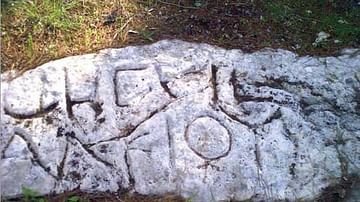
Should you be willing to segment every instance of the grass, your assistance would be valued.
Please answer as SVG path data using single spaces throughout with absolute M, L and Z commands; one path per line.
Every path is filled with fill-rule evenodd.
M 138 8 L 132 5 L 131 0 L 112 1 L 90 0 L 19 0 L 2 2 L 2 23 L 1 27 L 2 33 L 1 49 L 2 63 L 2 71 L 11 69 L 24 70 L 32 68 L 35 66 L 53 59 L 71 55 L 93 52 L 99 49 L 119 45 L 118 42 L 126 40 L 126 27 L 122 27 L 125 22 L 133 15 L 135 14 Z M 103 19 L 112 12 L 121 12 L 121 15 L 115 17 L 116 23 L 105 25 Z
M 12 199 L 8 201 L 38 202 L 116 202 L 120 201 L 125 202 L 191 202 L 191 199 L 184 199 L 176 195 L 172 194 L 168 194 L 161 196 L 145 196 L 137 194 L 123 193 L 109 193 L 105 192 L 93 193 L 91 194 L 82 192 L 78 190 L 69 191 L 61 194 L 53 195 L 49 195 L 41 196 L 37 191 L 30 188 L 22 187 L 22 198 Z M 0 200 L 5 202 L 8 200 Z
M 331 35 L 332 40 L 337 40 L 341 43 L 347 43 L 353 41 L 359 41 L 360 37 L 360 6 L 355 4 L 357 2 L 350 0 L 335 0 L 333 1 L 317 0 L 299 1 L 283 0 L 277 0 L 273 1 L 266 1 L 265 7 L 266 15 L 281 28 L 289 30 L 299 34 L 316 33 L 324 31 Z
M 15 10 L 14 14 L 17 19 L 26 20 L 22 23 L 30 25 L 28 28 L 28 33 L 43 35 L 48 33 L 52 34 L 56 34 L 58 31 L 62 32 L 66 32 L 73 31 L 80 26 L 81 18 L 71 18 L 70 11 L 76 7 L 78 3 L 77 1 L 71 1 L 67 2 L 60 0 L 37 0 L 33 1 L 15 1 L 14 4 L 13 10 Z M 27 18 L 21 18 L 24 14 Z
M 301 0 L 297 1 L 287 0 L 260 0 L 256 1 L 246 0 L 195 0 L 101 0 L 3 0 L 1 11 L 2 22 L 1 27 L 1 66 L 3 71 L 15 69 L 22 71 L 33 68 L 48 61 L 67 56 L 95 52 L 99 49 L 149 43 L 162 39 L 174 38 L 198 42 L 204 42 L 230 48 L 239 48 L 245 51 L 254 51 L 265 47 L 282 48 L 295 51 L 301 54 L 331 54 L 344 47 L 359 47 L 360 41 L 360 6 L 355 5 L 353 0 Z M 315 47 L 312 44 L 320 31 L 328 32 L 331 36 L 327 42 Z

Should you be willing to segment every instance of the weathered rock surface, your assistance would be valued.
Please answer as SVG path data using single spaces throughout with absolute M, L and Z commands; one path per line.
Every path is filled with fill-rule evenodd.
M 29 187 L 41 193 L 62 192 L 78 188 L 88 192 L 128 190 L 148 195 L 155 194 L 177 193 L 197 201 L 248 200 L 311 200 L 330 190 L 342 198 L 348 185 L 358 181 L 360 170 L 360 54 L 358 50 L 345 50 L 340 56 L 323 58 L 309 57 L 299 57 L 295 54 L 284 50 L 265 50 L 251 54 L 245 54 L 238 50 L 226 50 L 202 44 L 195 44 L 178 41 L 162 41 L 149 46 L 104 50 L 97 54 L 71 57 L 47 63 L 14 79 L 10 79 L 10 73 L 3 74 L 1 84 L 1 141 L 0 145 L 1 163 L 1 192 L 4 198 L 20 195 L 22 187 Z

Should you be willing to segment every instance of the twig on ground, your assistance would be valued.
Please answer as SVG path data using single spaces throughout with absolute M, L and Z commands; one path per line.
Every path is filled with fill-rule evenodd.
M 187 6 L 183 6 L 179 4 L 168 2 L 160 0 L 156 0 L 156 4 L 157 3 L 168 5 L 173 6 L 180 8 L 187 9 L 200 9 L 197 7 Z M 149 4 L 146 2 L 137 0 L 137 2 L 145 4 Z
M 117 31 L 113 37 L 113 40 L 115 40 L 115 39 L 118 35 L 118 33 L 123 31 L 132 20 L 133 18 L 133 16 L 131 17 L 120 27 L 119 31 Z
M 180 8 L 189 9 L 200 9 L 197 7 L 185 6 L 181 6 L 183 5 L 173 3 L 160 0 L 157 0 L 157 2 L 164 4 L 165 4 L 178 7 Z

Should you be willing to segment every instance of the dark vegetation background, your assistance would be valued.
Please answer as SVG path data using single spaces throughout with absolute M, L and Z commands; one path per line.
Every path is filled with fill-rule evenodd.
M 15 69 L 24 71 L 54 59 L 72 55 L 94 52 L 100 49 L 112 47 L 123 47 L 129 45 L 138 45 L 150 43 L 163 39 L 182 39 L 187 41 L 204 42 L 227 48 L 236 48 L 251 52 L 266 47 L 281 48 L 297 52 L 302 55 L 306 54 L 315 55 L 330 55 L 345 47 L 359 47 L 360 41 L 360 0 L 354 0 L 187 0 L 41 0 L 1 0 L 1 15 L 2 19 L 1 30 L 1 45 L 2 71 Z M 322 31 L 330 35 L 327 39 L 314 45 L 317 34 Z

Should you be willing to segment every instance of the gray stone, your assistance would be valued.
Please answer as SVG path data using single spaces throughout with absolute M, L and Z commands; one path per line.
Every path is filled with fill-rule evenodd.
M 250 54 L 243 53 L 239 50 L 226 50 L 208 45 L 166 40 L 145 46 L 103 50 L 96 54 L 70 57 L 50 62 L 19 75 L 14 72 L 3 72 L 1 80 L 1 125 L 0 148 L 1 158 L 0 171 L 2 196 L 8 198 L 20 196 L 22 187 L 32 188 L 43 194 L 54 192 L 59 193 L 78 188 L 86 192 L 126 190 L 146 195 L 174 193 L 196 201 L 263 200 L 269 201 L 284 200 L 313 200 L 321 196 L 333 187 L 341 187 L 339 197 L 359 195 L 350 187 L 358 187 L 360 168 L 360 51 L 355 49 L 346 49 L 338 57 L 300 57 L 288 51 L 267 49 Z M 355 182 L 356 186 L 342 186 Z

